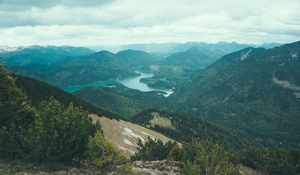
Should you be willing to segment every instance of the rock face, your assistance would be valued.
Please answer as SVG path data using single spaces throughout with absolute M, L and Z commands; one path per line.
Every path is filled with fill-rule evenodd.
M 180 173 L 180 166 L 179 162 L 173 161 L 161 160 L 163 161 L 136 161 L 132 163 L 132 168 L 133 174 L 156 175 L 179 175 Z

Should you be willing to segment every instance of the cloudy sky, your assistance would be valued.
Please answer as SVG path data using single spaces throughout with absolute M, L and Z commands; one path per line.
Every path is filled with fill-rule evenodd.
M 234 41 L 246 43 L 278 42 L 292 42 L 300 39 L 300 0 L 180 0 L 0 0 L 0 45 L 16 46 L 23 45 L 32 45 L 36 44 L 45 45 L 64 45 L 85 46 L 108 45 L 117 45 L 135 43 L 187 42 L 188 41 L 204 41 L 208 42 L 227 41 Z

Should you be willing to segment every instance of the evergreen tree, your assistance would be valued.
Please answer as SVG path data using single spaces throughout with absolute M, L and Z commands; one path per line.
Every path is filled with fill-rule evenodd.
M 98 131 L 95 135 L 94 137 L 90 137 L 89 140 L 87 147 L 88 147 L 86 154 L 90 163 L 100 168 L 102 168 L 108 165 L 114 165 L 124 163 L 126 162 L 126 158 L 120 155 L 120 154 L 115 148 L 113 144 L 106 139 L 105 138 L 102 133 Z
M 79 157 L 85 152 L 87 143 L 88 143 L 90 135 L 94 135 L 97 130 L 99 129 L 99 125 L 94 125 L 88 115 L 88 112 L 80 108 L 75 107 L 71 104 L 66 108 L 60 103 L 51 97 L 49 100 L 44 102 L 39 106 L 38 111 L 39 116 L 36 124 L 35 133 L 38 133 L 38 137 L 36 140 L 40 139 L 40 143 L 35 146 L 37 151 L 34 155 L 38 155 L 40 159 L 50 161 L 69 161 L 74 158 Z
M 207 175 L 238 175 L 239 173 L 239 167 L 233 164 L 229 161 L 229 155 L 223 148 L 216 144 L 206 143 L 202 143 L 204 144 L 192 144 L 183 146 L 182 151 L 182 156 L 181 160 L 183 164 L 182 174 L 189 174 L 189 169 L 192 170 L 193 175 L 194 174 Z
M 30 105 L 30 102 L 25 94 L 17 87 L 15 83 L 15 79 L 7 72 L 0 63 L 0 124 L 0 156 L 13 158 L 19 156 L 24 153 L 29 149 L 25 147 L 24 141 L 26 143 L 26 133 L 28 129 L 34 120 L 35 115 L 33 109 Z
M 138 144 L 138 150 L 136 154 L 131 157 L 132 160 L 160 160 L 167 159 L 172 151 L 173 150 L 177 147 L 177 144 L 174 142 L 168 141 L 170 142 L 164 143 L 161 140 L 153 139 L 149 137 L 148 136 L 148 141 L 144 143 L 139 139 Z

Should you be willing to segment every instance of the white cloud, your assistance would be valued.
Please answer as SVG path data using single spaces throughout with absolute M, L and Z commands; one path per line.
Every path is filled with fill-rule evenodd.
M 46 4 L 41 4 L 40 1 L 32 0 L 27 3 L 15 3 L 19 0 L 14 0 L 10 1 L 6 0 L 0 0 L 0 45 L 30 45 L 34 44 L 73 45 L 87 46 L 92 45 L 122 44 L 135 43 L 202 41 L 215 42 L 220 40 L 250 43 L 273 42 L 292 42 L 300 39 L 300 12 L 299 14 L 300 1 L 296 0 L 253 0 L 248 2 L 237 0 L 187 0 L 183 1 L 167 0 L 133 0 L 99 1 L 94 0 L 84 4 L 80 1 L 60 0 L 51 0 Z

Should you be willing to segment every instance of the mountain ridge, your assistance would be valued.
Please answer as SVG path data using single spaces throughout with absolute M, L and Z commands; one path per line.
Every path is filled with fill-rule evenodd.
M 274 74 L 281 79 L 298 85 L 300 60 L 299 58 L 300 42 L 285 45 L 268 50 L 260 49 L 247 48 L 237 52 L 226 55 L 192 78 L 186 86 L 181 88 L 182 91 L 169 98 L 174 98 L 178 97 L 179 104 L 184 104 L 190 108 L 186 109 L 180 108 L 184 111 L 202 115 L 202 117 L 228 127 L 233 128 L 237 127 L 242 130 L 245 130 L 253 135 L 259 135 L 265 138 L 270 138 L 279 144 L 285 144 L 291 141 L 293 146 L 297 146 L 299 142 L 300 136 L 298 124 L 300 123 L 296 116 L 300 116 L 300 103 L 297 97 L 291 89 L 284 89 L 274 82 Z M 241 59 L 245 53 L 249 54 L 246 59 Z M 284 138 L 288 138 L 288 142 Z

